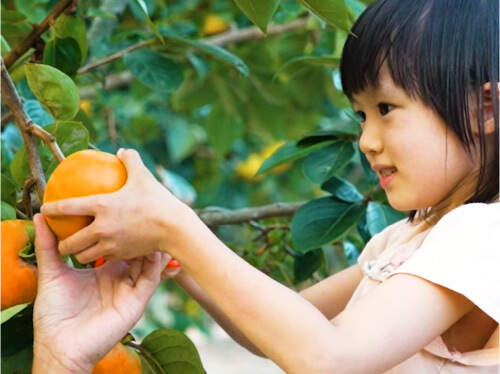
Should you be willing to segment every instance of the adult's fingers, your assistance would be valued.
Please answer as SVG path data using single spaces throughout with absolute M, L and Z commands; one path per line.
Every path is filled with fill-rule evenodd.
M 88 248 L 98 243 L 99 239 L 97 235 L 94 231 L 94 223 L 81 229 L 72 235 L 65 239 L 59 242 L 59 250 L 61 254 L 66 255 L 79 253 Z
M 100 195 L 91 195 L 91 196 L 72 198 L 44 203 L 41 208 L 41 212 L 44 216 L 59 215 L 82 216 L 94 216 L 98 213 L 98 209 L 101 205 L 99 199 Z
M 126 149 L 120 148 L 117 153 L 117 157 L 121 160 L 125 167 L 127 171 L 128 176 L 128 180 L 132 177 L 139 176 L 143 171 L 145 167 L 139 154 L 136 150 L 130 149 Z
M 138 278 L 136 282 L 136 294 L 142 297 L 144 296 L 150 299 L 158 286 L 160 280 L 161 262 L 161 256 L 159 252 L 154 252 L 144 257 L 142 272 Z
M 61 268 L 65 266 L 57 248 L 57 240 L 50 230 L 41 214 L 36 214 L 33 219 L 35 230 L 35 252 L 37 260 L 38 274 L 39 279 L 42 280 L 47 276 L 59 272 Z
M 105 256 L 107 261 L 112 261 L 116 259 L 111 256 L 107 256 L 109 254 L 104 251 L 100 242 L 98 242 L 83 250 L 79 252 L 74 254 L 75 258 L 82 264 L 86 264 L 96 260 L 101 257 Z

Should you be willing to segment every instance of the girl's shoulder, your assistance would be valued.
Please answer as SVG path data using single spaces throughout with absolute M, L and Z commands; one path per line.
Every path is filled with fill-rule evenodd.
M 458 207 L 444 216 L 430 231 L 422 242 L 418 251 L 393 273 L 404 273 L 416 275 L 464 295 L 472 301 L 481 309 L 497 321 L 500 322 L 500 273 L 497 268 L 500 263 L 500 203 L 494 203 L 490 204 L 472 203 Z
M 429 241 L 440 241 L 444 240 L 453 242 L 462 247 L 472 244 L 471 241 L 479 241 L 484 244 L 491 243 L 492 246 L 495 239 L 499 244 L 500 236 L 500 203 L 496 202 L 491 204 L 481 203 L 474 203 L 466 204 L 456 208 L 445 215 L 441 219 L 430 232 L 427 239 Z

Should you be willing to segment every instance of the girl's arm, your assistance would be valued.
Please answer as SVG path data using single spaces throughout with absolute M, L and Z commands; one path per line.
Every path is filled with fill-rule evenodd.
M 306 289 L 300 293 L 302 297 L 310 302 L 329 319 L 333 318 L 343 310 L 363 276 L 363 275 L 358 265 L 354 265 L 333 275 L 326 279 Z M 228 334 L 236 341 L 251 352 L 259 356 L 264 356 L 260 349 L 254 345 L 213 301 L 201 287 L 197 284 L 195 280 L 184 271 L 182 271 L 173 278 L 193 299 L 197 301 Z
M 288 373 L 376 373 L 385 371 L 410 357 L 446 330 L 473 307 L 472 303 L 461 295 L 414 276 L 401 274 L 395 275 L 359 300 L 331 321 L 312 304 L 284 286 L 274 281 L 244 261 L 217 239 L 193 212 L 191 218 L 185 217 L 196 234 L 175 235 L 175 241 L 169 240 L 171 253 L 203 288 L 207 294 L 252 343 Z

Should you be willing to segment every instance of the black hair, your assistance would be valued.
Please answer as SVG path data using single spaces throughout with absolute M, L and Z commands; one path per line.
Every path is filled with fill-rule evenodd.
M 457 136 L 466 150 L 470 152 L 472 148 L 478 146 L 474 141 L 471 123 L 471 114 L 477 111 L 478 128 L 483 135 L 483 94 L 484 84 L 490 82 L 494 115 L 496 144 L 499 144 L 499 102 L 496 88 L 499 78 L 499 0 L 379 0 L 369 6 L 356 22 L 345 44 L 340 65 L 343 91 L 350 100 L 358 93 L 369 87 L 376 87 L 378 74 L 382 64 L 386 63 L 394 83 L 405 90 L 411 97 L 420 99 L 423 103 L 437 113 Z M 492 163 L 486 164 L 485 136 L 479 136 L 481 165 L 476 188 L 472 197 L 464 202 L 491 202 L 499 195 L 499 158 L 497 149 Z

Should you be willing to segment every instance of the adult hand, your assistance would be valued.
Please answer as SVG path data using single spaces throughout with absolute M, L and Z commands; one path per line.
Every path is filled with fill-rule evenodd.
M 69 267 L 62 261 L 55 238 L 48 228 L 42 216 L 37 214 L 34 219 L 36 233 L 35 246 L 38 268 L 38 293 L 34 307 L 34 352 L 33 373 L 90 373 L 97 362 L 137 323 L 159 283 L 161 270 L 165 267 L 166 258 L 158 253 L 128 261 L 107 262 L 104 266 L 96 269 L 77 269 Z
M 192 211 L 186 205 L 176 198 L 162 185 L 155 178 L 144 165 L 136 151 L 123 149 L 116 153 L 126 168 L 128 176 L 126 184 L 117 192 L 63 200 L 44 204 L 41 209 L 43 215 L 84 215 L 93 216 L 94 220 L 91 224 L 59 243 L 59 249 L 62 254 L 73 254 L 81 263 L 88 263 L 102 256 L 109 260 L 121 258 L 129 259 L 159 251 L 167 252 L 166 248 L 169 244 L 169 240 L 177 236 L 176 230 L 179 222 L 185 221 L 186 213 Z

